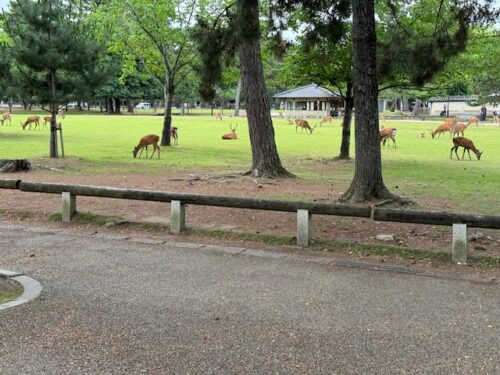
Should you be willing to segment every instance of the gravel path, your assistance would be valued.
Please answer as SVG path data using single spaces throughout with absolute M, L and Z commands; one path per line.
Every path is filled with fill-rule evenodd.
M 21 271 L 39 281 L 44 287 L 41 296 L 27 304 L 0 312 L 0 374 L 344 374 L 500 374 L 500 329 L 500 285 L 494 284 L 368 271 L 338 269 L 313 262 L 310 258 L 232 248 L 84 235 L 44 230 L 27 231 L 0 228 L 0 267 Z

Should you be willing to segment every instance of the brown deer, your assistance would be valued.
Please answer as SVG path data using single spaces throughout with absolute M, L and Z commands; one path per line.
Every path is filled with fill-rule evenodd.
M 473 116 L 468 119 L 468 125 L 473 124 L 475 124 L 477 127 L 479 124 L 479 119 L 476 117 Z
M 384 121 L 386 120 L 386 118 L 384 114 L 380 114 L 379 116 L 379 120 Z
M 171 132 L 170 130 L 171 136 L 171 141 L 172 145 L 177 145 L 178 143 L 178 128 L 176 127 L 171 127 Z
M 462 137 L 464 136 L 464 132 L 466 129 L 470 124 L 459 123 L 455 123 L 457 124 L 452 125 L 450 129 L 450 134 L 451 132 L 452 136 L 459 135 L 460 132 Z
M 66 118 L 65 117 L 65 113 L 63 108 L 59 108 L 57 115 L 62 119 Z
M 318 126 L 316 124 L 312 129 L 311 127 L 307 121 L 302 119 L 297 119 L 295 120 L 296 126 L 296 131 L 297 133 L 299 126 L 302 130 L 303 133 L 304 129 L 309 130 L 310 132 L 310 134 L 312 134 L 314 129 Z
M 45 116 L 43 117 L 44 121 L 43 125 L 46 129 L 47 128 L 47 124 L 49 124 L 50 126 L 52 117 L 50 116 Z
M 380 130 L 379 128 L 380 136 L 380 142 L 384 145 L 385 145 L 387 140 L 390 139 L 392 140 L 394 148 L 396 148 L 396 143 L 395 138 L 397 129 L 395 128 L 381 128 Z
M 216 112 L 215 116 L 215 120 L 219 120 L 222 121 L 222 117 L 221 112 Z
M 27 125 L 28 126 L 29 124 L 29 128 L 31 131 L 31 124 L 35 124 L 34 125 L 35 130 L 37 126 L 39 126 L 40 117 L 38 116 L 29 116 L 23 124 L 21 121 L 21 125 L 24 131 Z
M 11 126 L 11 114 L 10 112 L 6 112 L 2 114 L 2 126 L 6 120 L 7 121 L 8 121 L 9 126 Z
M 469 156 L 469 159 L 471 159 L 470 152 L 471 149 L 476 155 L 479 161 L 482 154 L 474 145 L 472 141 L 466 138 L 462 137 L 455 137 L 454 139 L 453 137 L 453 142 L 454 146 L 451 148 L 450 153 L 450 159 L 452 159 L 452 154 L 454 149 L 457 156 L 457 159 L 459 159 L 458 152 L 457 153 L 458 147 L 463 147 L 464 149 L 463 153 L 462 160 L 464 159 L 465 151 L 467 151 Z
M 325 115 L 322 119 L 320 123 L 319 124 L 320 127 L 323 123 L 327 122 L 331 124 L 333 119 L 331 115 Z
M 432 129 L 430 129 L 430 133 L 433 139 L 434 139 L 437 134 L 439 138 L 441 134 L 447 132 L 451 132 L 451 128 L 456 124 L 456 119 L 446 119 L 444 123 L 439 126 L 435 131 L 432 131 Z
M 153 145 L 154 149 L 152 154 L 150 158 L 152 158 L 156 150 L 158 150 L 158 160 L 160 157 L 160 148 L 158 145 L 160 138 L 159 136 L 152 134 L 145 136 L 141 138 L 138 145 L 134 148 L 133 153 L 134 158 L 136 158 L 138 152 L 140 149 L 139 158 L 140 158 L 143 150 L 145 147 L 146 151 L 146 159 L 148 156 L 148 147 L 149 145 Z
M 230 128 L 232 132 L 233 133 L 229 133 L 222 135 L 222 139 L 227 140 L 233 140 L 237 139 L 236 129 L 238 125 L 237 123 L 233 129 L 232 124 L 230 124 Z

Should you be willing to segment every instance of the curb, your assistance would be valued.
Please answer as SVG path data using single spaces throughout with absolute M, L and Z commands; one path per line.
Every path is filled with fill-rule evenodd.
M 23 273 L 1 269 L 0 270 L 0 277 L 4 277 L 7 279 L 13 280 L 19 283 L 23 288 L 23 294 L 15 299 L 6 303 L 0 305 L 0 310 L 14 307 L 28 302 L 38 297 L 41 292 L 43 288 L 41 284 L 37 281 L 27 276 L 26 277 Z

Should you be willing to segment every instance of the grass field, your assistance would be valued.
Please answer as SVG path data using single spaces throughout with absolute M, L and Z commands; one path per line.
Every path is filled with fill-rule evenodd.
M 173 125 L 179 127 L 179 145 L 175 147 L 162 147 L 162 156 L 160 160 L 133 159 L 132 150 L 141 136 L 153 133 L 161 135 L 163 116 L 133 115 L 111 116 L 85 113 L 81 115 L 70 113 L 63 122 L 65 153 L 67 158 L 78 158 L 81 162 L 64 169 L 66 173 L 124 173 L 163 174 L 172 171 L 184 171 L 206 169 L 226 173 L 245 170 L 250 166 L 251 160 L 248 130 L 245 118 L 224 117 L 222 123 L 209 116 L 174 116 Z M 472 160 L 457 161 L 449 159 L 452 142 L 447 134 L 435 140 L 430 137 L 428 130 L 437 127 L 438 123 L 420 121 L 412 122 L 384 121 L 383 126 L 397 128 L 397 149 L 386 146 L 382 148 L 384 180 L 391 191 L 416 199 L 445 199 L 451 206 L 451 210 L 490 214 L 500 214 L 500 127 L 489 126 L 469 127 L 465 134 L 484 153 L 479 163 L 472 152 Z M 346 162 L 325 162 L 338 154 L 341 134 L 340 120 L 328 127 L 317 127 L 312 135 L 295 131 L 295 126 L 287 125 L 285 119 L 274 119 L 276 138 L 279 152 L 285 166 L 299 177 L 316 184 L 332 181 L 346 189 L 352 179 L 354 164 Z M 47 158 L 49 151 L 49 133 L 46 129 L 23 131 L 18 124 L 26 118 L 27 113 L 13 113 L 13 126 L 0 126 L 0 158 Z M 220 135 L 230 132 L 229 123 L 238 124 L 237 141 L 222 141 Z M 416 138 L 419 131 L 426 131 L 426 138 Z M 310 119 L 311 126 L 319 123 L 319 119 Z M 350 154 L 354 154 L 353 141 Z

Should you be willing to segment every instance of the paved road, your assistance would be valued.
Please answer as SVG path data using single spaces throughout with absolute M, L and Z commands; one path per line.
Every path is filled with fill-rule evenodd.
M 39 298 L 27 304 L 0 312 L 0 374 L 343 374 L 500 374 L 500 285 L 361 270 L 338 269 L 304 258 L 264 252 L 178 243 L 162 243 L 56 233 L 40 229 L 14 230 L 3 225 L 0 229 L 0 268 L 21 270 L 43 284 L 44 288 Z

